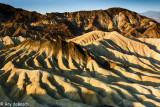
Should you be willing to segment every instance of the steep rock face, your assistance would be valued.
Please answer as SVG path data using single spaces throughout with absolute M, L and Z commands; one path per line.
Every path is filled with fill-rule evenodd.
M 46 15 L 42 15 L 38 13 L 26 11 L 21 9 L 17 9 L 5 4 L 0 4 L 0 17 L 1 15 L 0 23 L 0 34 L 4 36 L 27 36 L 36 39 L 40 39 L 40 38 L 52 40 L 54 38 L 66 39 L 81 35 L 88 32 L 97 30 L 102 31 L 116 31 L 122 34 L 133 38 L 142 37 L 159 38 L 160 31 L 159 30 L 159 23 L 158 23 L 154 20 L 140 15 L 134 12 L 130 11 L 126 9 L 118 8 L 112 8 L 105 10 L 83 11 L 74 12 L 68 13 L 69 12 L 61 13 L 46 13 Z M 153 35 L 151 35 L 147 33 L 150 32 L 157 32 Z

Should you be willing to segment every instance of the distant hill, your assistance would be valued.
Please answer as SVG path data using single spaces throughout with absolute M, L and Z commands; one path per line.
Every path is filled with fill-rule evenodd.
M 160 11 L 146 11 L 148 12 L 140 13 L 140 14 L 154 19 L 160 23 Z
M 3 36 L 12 36 L 16 37 L 18 36 L 29 37 L 37 39 L 42 39 L 40 38 L 46 39 L 61 38 L 59 39 L 72 38 L 95 30 L 102 31 L 109 31 L 107 32 L 115 31 L 119 32 L 121 34 L 126 36 L 135 38 L 140 37 L 155 38 L 159 38 L 160 36 L 160 24 L 155 21 L 155 20 L 141 15 L 135 12 L 126 9 L 120 8 L 110 8 L 106 10 L 81 11 L 76 12 L 54 13 L 47 13 L 44 15 L 41 14 L 36 12 L 32 12 L 17 8 L 15 8 L 11 6 L 3 4 L 0 4 L 0 35 Z

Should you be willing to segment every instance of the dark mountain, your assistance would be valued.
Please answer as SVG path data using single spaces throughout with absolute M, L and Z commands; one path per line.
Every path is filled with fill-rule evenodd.
M 81 35 L 88 32 L 96 30 L 103 31 L 116 31 L 124 35 L 131 37 L 148 37 L 155 38 L 153 37 L 159 38 L 160 36 L 160 24 L 158 23 L 153 19 L 142 16 L 137 13 L 130 11 L 126 9 L 118 8 L 112 8 L 105 10 L 84 11 L 59 13 L 47 13 L 44 15 L 41 14 L 36 12 L 31 12 L 24 10 L 15 8 L 11 6 L 3 4 L 0 4 L 0 35 L 3 36 L 25 36 L 37 39 L 43 38 L 44 39 L 61 38 L 59 39 L 72 38 Z M 147 33 L 150 32 L 156 32 L 155 35 L 151 35 Z
M 140 14 L 154 19 L 158 22 L 160 23 L 160 11 L 146 11 L 148 12 L 140 13 Z

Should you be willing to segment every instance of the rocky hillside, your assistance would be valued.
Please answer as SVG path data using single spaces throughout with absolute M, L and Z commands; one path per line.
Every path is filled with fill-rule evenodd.
M 160 24 L 159 24 L 154 20 L 140 15 L 134 12 L 130 11 L 126 9 L 118 8 L 111 8 L 107 10 L 84 11 L 73 12 L 69 13 L 68 12 L 62 13 L 47 13 L 44 15 L 35 12 L 31 12 L 24 10 L 15 8 L 8 5 L 2 4 L 0 4 L 0 35 L 3 36 L 25 36 L 30 37 L 33 39 L 39 39 L 41 38 L 50 40 L 54 38 L 58 38 L 62 39 L 71 38 L 87 33 L 91 31 L 99 30 L 100 31 L 116 31 L 123 35 L 135 38 L 140 37 L 155 38 L 159 38 L 160 36 Z
M 126 107 L 130 106 L 135 107 L 156 107 L 160 105 L 160 90 L 159 86 L 160 76 L 160 56 L 159 52 L 160 46 L 160 40 L 158 39 L 143 38 L 135 39 L 123 36 L 117 32 L 97 32 L 95 31 L 81 36 L 83 39 L 74 39 L 68 40 L 69 42 L 58 40 L 51 41 L 41 40 L 30 40 L 22 41 L 20 44 L 5 48 L 0 51 L 0 60 L 1 58 L 0 67 L 0 101 L 7 102 L 28 102 L 31 107 L 51 107 L 55 106 L 70 107 L 85 107 L 96 106 L 101 107 L 105 106 L 114 107 Z

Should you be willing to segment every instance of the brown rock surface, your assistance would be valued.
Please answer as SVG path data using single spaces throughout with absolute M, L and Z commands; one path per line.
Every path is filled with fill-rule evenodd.
M 8 5 L 2 4 L 0 4 L 0 35 L 3 36 L 17 36 L 30 37 L 33 39 L 47 39 L 51 40 L 54 38 L 65 39 L 72 38 L 76 36 L 79 36 L 86 33 L 97 30 L 100 31 L 116 31 L 123 35 L 125 35 L 134 38 L 140 37 L 155 38 L 159 38 L 160 34 L 160 24 L 155 21 L 156 20 L 139 15 L 139 14 L 126 9 L 118 8 L 112 8 L 105 10 L 84 11 L 59 13 L 46 13 L 46 15 L 43 15 L 35 12 L 31 12 L 24 10 L 15 8 Z

